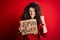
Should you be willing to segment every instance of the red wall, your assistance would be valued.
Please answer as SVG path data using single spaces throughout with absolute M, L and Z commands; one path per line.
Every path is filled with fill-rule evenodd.
M 59 17 L 60 13 L 59 15 L 60 11 L 59 13 L 60 7 L 60 1 L 58 0 L 1 0 L 0 3 L 1 3 L 0 6 L 1 4 L 0 10 L 1 8 L 0 15 L 0 40 L 14 40 L 19 39 L 16 34 L 18 29 L 19 23 L 19 21 L 20 19 L 25 6 L 29 3 L 32 2 L 38 2 L 41 7 L 41 11 L 45 17 L 45 20 L 47 25 L 46 25 L 48 30 L 48 34 L 46 38 L 45 38 L 41 36 L 41 40 L 60 40 L 59 35 L 60 37 L 60 30 L 59 32 L 60 26 L 60 20 L 59 22 L 60 18 L 59 20 L 60 16 Z

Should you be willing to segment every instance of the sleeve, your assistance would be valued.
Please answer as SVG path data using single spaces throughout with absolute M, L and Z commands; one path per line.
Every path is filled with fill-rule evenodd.
M 42 32 L 44 31 L 43 28 L 43 24 L 40 24 L 39 28 L 40 30 L 39 29 L 39 34 L 43 36 L 44 37 L 48 36 L 47 35 L 47 31 L 46 33 Z

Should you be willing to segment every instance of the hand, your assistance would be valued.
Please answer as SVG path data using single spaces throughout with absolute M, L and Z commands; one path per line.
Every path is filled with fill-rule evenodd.
M 40 18 L 42 22 L 42 24 L 46 24 L 44 20 L 44 16 L 40 16 Z
M 21 32 L 21 28 L 19 26 L 19 32 Z
M 18 34 L 16 35 L 21 34 L 20 29 L 21 31 L 20 27 L 17 33 Z

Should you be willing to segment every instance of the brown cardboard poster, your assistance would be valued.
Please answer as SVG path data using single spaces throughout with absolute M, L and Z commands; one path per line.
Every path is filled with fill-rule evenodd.
M 37 23 L 36 19 L 28 19 L 30 20 L 26 20 L 20 21 L 20 28 L 21 28 L 20 32 L 22 32 L 22 35 L 31 34 L 37 34 L 38 32 L 37 27 Z

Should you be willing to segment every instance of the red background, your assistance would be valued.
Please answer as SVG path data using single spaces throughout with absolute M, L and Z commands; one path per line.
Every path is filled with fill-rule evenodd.
M 47 25 L 46 25 L 48 30 L 48 34 L 46 38 L 45 38 L 41 36 L 41 40 L 60 40 L 59 36 L 60 38 L 60 29 L 59 31 L 60 27 L 60 20 L 59 22 L 60 18 L 59 14 L 60 15 L 59 13 L 60 13 L 59 10 L 60 12 L 60 1 L 58 0 L 0 0 L 0 6 L 1 4 L 0 9 L 1 9 L 0 14 L 0 40 L 18 40 L 19 39 L 16 35 L 18 29 L 19 21 L 20 19 L 25 6 L 31 2 L 38 2 L 41 7 L 41 11 L 42 13 L 45 17 L 45 21 Z

